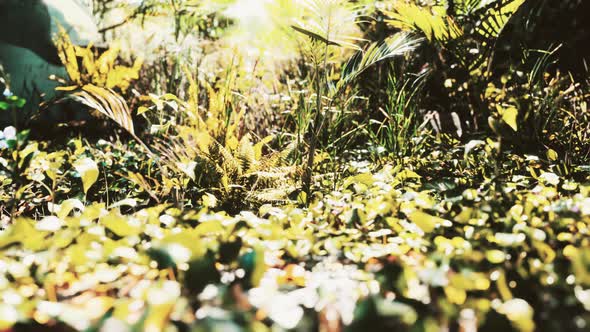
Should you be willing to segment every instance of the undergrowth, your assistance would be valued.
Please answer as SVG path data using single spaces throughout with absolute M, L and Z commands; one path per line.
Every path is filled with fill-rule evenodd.
M 181 2 L 144 1 L 132 4 L 116 0 L 91 5 L 109 47 L 99 51 L 93 45 L 75 46 L 63 28 L 55 40 L 67 77 L 51 77 L 59 83 L 56 96 L 40 105 L 36 114 L 22 114 L 27 97 L 13 95 L 9 77 L 0 69 L 0 109 L 9 121 L 0 134 L 0 331 L 367 331 L 586 331 L 590 323 L 590 154 L 589 81 L 580 73 L 567 72 L 574 67 L 555 44 L 536 50 L 514 42 L 522 33 L 534 40 L 536 25 L 517 25 L 545 12 L 525 0 L 385 1 L 308 0 Z M 38 123 L 48 109 L 85 115 L 85 121 L 64 118 L 60 124 Z M 35 129 L 53 126 L 66 134 L 59 136 Z M 127 17 L 123 22 L 111 22 L 110 17 Z M 519 56 L 504 54 L 518 48 Z

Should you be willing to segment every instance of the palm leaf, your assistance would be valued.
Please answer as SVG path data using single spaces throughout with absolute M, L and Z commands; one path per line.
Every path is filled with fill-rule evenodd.
M 471 71 L 477 70 L 489 60 L 491 61 L 492 54 L 498 38 L 511 18 L 526 0 L 507 0 L 485 1 L 479 0 L 480 4 L 473 11 L 473 15 L 476 19 L 474 30 L 471 35 L 477 46 L 477 52 L 464 52 L 462 53 L 456 52 L 460 57 L 464 67 Z M 459 44 L 458 47 L 465 49 L 475 49 L 471 47 Z
M 526 0 L 452 0 L 452 13 L 447 13 L 447 8 L 451 6 L 451 1 L 445 0 L 431 6 L 424 6 L 411 2 L 399 1 L 395 3 L 392 11 L 384 11 L 390 17 L 386 21 L 389 25 L 403 30 L 420 32 L 431 42 L 435 42 L 444 47 L 452 50 L 451 54 L 470 72 L 480 69 L 490 58 L 496 41 L 513 15 Z M 464 27 L 473 26 L 469 31 L 464 31 L 459 26 Z
M 300 27 L 293 25 L 291 27 L 298 32 L 299 32 L 309 37 L 313 40 L 315 40 L 319 41 L 328 45 L 341 46 L 341 45 L 335 42 L 329 40 L 315 33 Z
M 407 31 L 420 31 L 430 42 L 435 41 L 441 43 L 460 37 L 463 33 L 451 17 L 447 16 L 444 6 L 440 5 L 429 7 L 420 6 L 414 3 L 396 2 L 393 11 L 383 11 L 390 18 L 384 21 L 395 27 Z
M 81 87 L 80 91 L 75 92 L 71 95 L 74 99 L 108 117 L 119 125 L 133 135 L 135 135 L 133 122 L 130 110 L 125 100 L 113 90 L 99 87 L 91 84 L 87 84 Z
M 339 46 L 347 48 L 358 49 L 357 42 L 361 40 L 357 24 L 360 20 L 361 15 L 367 7 L 366 5 L 357 5 L 345 0 L 302 0 L 298 2 L 304 13 L 304 20 L 296 20 L 296 24 L 290 25 L 294 30 L 307 36 L 314 40 L 328 45 Z
M 482 37 L 488 40 L 498 38 L 512 16 L 526 0 L 498 0 L 490 3 L 477 9 L 474 13 L 479 19 L 477 23 L 476 32 Z
M 391 58 L 405 54 L 418 46 L 422 39 L 403 32 L 395 35 L 380 43 L 373 43 L 364 51 L 358 53 L 344 66 L 341 78 L 337 85 L 337 89 L 341 88 L 344 85 L 353 80 L 368 68 L 377 63 Z

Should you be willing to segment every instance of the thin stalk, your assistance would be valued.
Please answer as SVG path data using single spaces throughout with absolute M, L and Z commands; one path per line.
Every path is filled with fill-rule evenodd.
M 311 197 L 311 187 L 313 167 L 316 147 L 317 141 L 317 130 L 319 126 L 318 123 L 320 121 L 321 103 L 321 83 L 320 79 L 316 78 L 316 113 L 312 124 L 311 131 L 310 144 L 307 161 L 307 165 L 305 170 L 304 179 L 304 191 L 306 194 L 306 206 L 309 206 Z M 319 71 L 318 66 L 316 64 L 316 71 Z
M 320 73 L 319 64 L 315 63 L 316 71 L 316 112 L 312 126 L 310 141 L 310 145 L 304 177 L 304 190 L 306 194 L 306 206 L 309 206 L 311 199 L 311 185 L 313 174 L 313 169 L 316 147 L 317 149 L 317 137 L 321 128 L 320 120 L 323 122 L 322 115 L 322 84 L 327 83 L 327 65 L 328 59 L 329 43 L 324 43 L 325 45 L 324 49 L 323 68 L 323 73 Z M 330 36 L 331 18 L 331 13 L 328 13 L 328 18 L 326 35 L 325 39 L 329 40 Z

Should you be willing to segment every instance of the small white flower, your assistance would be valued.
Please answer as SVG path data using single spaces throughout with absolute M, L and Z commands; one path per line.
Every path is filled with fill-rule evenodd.
M 8 126 L 10 127 L 6 127 L 3 131 L 4 138 L 7 140 L 12 140 L 16 139 L 16 128 L 12 126 Z
M 464 155 L 465 157 L 468 156 L 471 151 L 475 148 L 481 145 L 484 145 L 485 143 L 484 141 L 480 140 L 472 140 L 466 144 L 465 147 Z
M 584 308 L 588 311 L 590 311 L 590 289 L 586 290 L 579 286 L 576 286 L 574 290 L 576 298 L 583 304 Z
M 545 172 L 547 173 L 543 173 L 539 178 L 540 180 L 546 184 L 555 185 L 559 184 L 560 179 L 558 175 L 554 174 L 555 173 Z
M 13 95 L 9 88 L 7 87 L 6 87 L 3 93 L 4 96 L 7 97 L 11 97 Z
M 498 310 L 501 314 L 502 313 L 507 316 L 509 320 L 514 321 L 530 320 L 534 314 L 533 308 L 524 300 L 519 298 L 515 298 L 507 301 L 502 304 Z
M 581 214 L 585 216 L 588 215 L 590 215 L 590 196 L 589 198 L 585 198 L 581 203 Z

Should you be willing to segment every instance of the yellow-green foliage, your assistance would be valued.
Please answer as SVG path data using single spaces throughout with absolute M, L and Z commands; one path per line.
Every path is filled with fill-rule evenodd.
M 65 91 L 88 84 L 90 84 L 109 89 L 117 89 L 122 92 L 126 92 L 132 81 L 138 79 L 140 70 L 144 61 L 140 58 L 136 59 L 133 66 L 129 67 L 118 64 L 120 48 L 116 43 L 99 56 L 97 58 L 91 44 L 86 47 L 73 45 L 67 33 L 60 27 L 60 33 L 56 41 L 60 58 L 65 68 L 71 82 L 76 86 L 59 88 Z
M 384 12 L 390 18 L 385 21 L 392 26 L 404 30 L 413 31 L 417 30 L 424 34 L 430 42 L 435 41 L 443 43 L 457 38 L 462 35 L 462 31 L 453 20 L 451 17 L 447 16 L 445 6 L 441 4 L 432 6 L 421 6 L 412 1 L 408 2 L 404 1 L 397 1 L 393 3 L 393 10 Z
M 118 94 L 126 92 L 132 82 L 138 79 L 143 62 L 141 58 L 136 59 L 132 67 L 118 64 L 120 48 L 116 43 L 97 58 L 91 44 L 84 48 L 72 44 L 68 34 L 60 26 L 60 32 L 56 40 L 56 44 L 59 51 L 59 56 L 69 77 L 68 85 L 56 88 L 57 90 L 66 92 L 74 99 L 87 106 L 92 110 L 109 118 L 126 130 L 139 142 L 143 144 L 141 140 L 135 136 L 135 131 L 131 113 L 126 101 Z
M 141 115 L 163 109 L 165 103 L 173 104 L 179 123 L 173 128 L 168 128 L 156 142 L 156 149 L 165 167 L 173 171 L 166 180 L 170 187 L 186 186 L 187 179 L 207 190 L 215 192 L 221 201 L 231 201 L 244 203 L 244 199 L 256 201 L 283 201 L 288 199 L 288 195 L 296 189 L 296 180 L 295 176 L 298 172 L 298 167 L 286 164 L 287 159 L 293 148 L 292 145 L 279 152 L 266 152 L 269 143 L 274 139 L 271 135 L 253 143 L 251 134 L 240 134 L 240 128 L 245 110 L 240 102 L 235 100 L 232 89 L 235 72 L 231 72 L 226 82 L 215 87 L 205 83 L 207 99 L 205 108 L 199 105 L 199 83 L 185 70 L 189 82 L 188 101 L 183 101 L 171 94 L 160 96 L 150 95 L 147 99 L 155 105 L 149 107 L 143 106 L 140 110 Z M 178 179 L 179 174 L 184 180 Z
M 63 93 L 116 123 L 128 132 L 106 132 L 92 122 L 48 125 L 40 119 L 28 130 L 20 122 L 0 130 L 0 331 L 309 331 L 561 331 L 584 332 L 590 324 L 590 204 L 588 84 L 554 69 L 553 52 L 541 52 L 537 62 L 502 60 L 498 69 L 492 65 L 505 49 L 494 44 L 524 0 L 405 1 L 332 0 L 96 1 L 93 10 L 109 19 L 100 23 L 106 40 L 138 32 L 127 45 L 143 44 L 150 60 L 125 66 L 119 56 L 133 58 L 134 48 L 111 42 L 111 48 L 100 56 L 89 47 L 74 47 L 63 31 L 57 45 L 70 81 L 61 80 Z M 16 115 L 26 102 L 6 89 L 0 96 L 0 110 Z M 423 128 L 436 121 L 442 129 L 447 114 L 458 128 L 450 134 L 442 130 L 435 136 Z M 71 103 L 60 104 L 69 112 Z
M 201 210 L 181 210 L 164 204 L 139 209 L 137 200 L 127 199 L 107 205 L 71 199 L 48 204 L 45 216 L 37 220 L 18 218 L 0 234 L 2 269 L 0 273 L 0 295 L 7 300 L 1 304 L 0 328 L 11 328 L 15 323 L 31 319 L 43 325 L 58 320 L 78 330 L 107 323 L 101 319 L 112 309 L 112 317 L 122 324 L 160 330 L 184 317 L 182 323 L 191 326 L 206 326 L 199 310 L 189 299 L 199 295 L 200 305 L 229 314 L 238 305 L 246 316 L 239 322 L 267 331 L 260 321 L 268 318 L 271 326 L 290 328 L 313 321 L 312 315 L 302 315 L 302 308 L 313 307 L 321 314 L 328 305 L 342 318 L 341 324 L 361 324 L 364 318 L 352 311 L 370 301 L 396 309 L 380 319 L 391 319 L 408 328 L 420 320 L 437 325 L 435 316 L 418 317 L 419 302 L 456 314 L 463 308 L 472 308 L 476 317 L 488 317 L 492 313 L 502 316 L 518 331 L 535 331 L 533 316 L 541 307 L 520 291 L 524 288 L 541 287 L 546 291 L 560 290 L 564 301 L 590 306 L 585 295 L 590 284 L 588 270 L 588 233 L 590 229 L 590 188 L 545 171 L 539 179 L 522 175 L 505 185 L 506 197 L 495 196 L 485 182 L 472 185 L 467 177 L 459 198 L 442 196 L 425 187 L 428 176 L 441 170 L 436 161 L 412 170 L 390 165 L 375 169 L 361 163 L 349 163 L 350 175 L 337 185 L 337 189 L 312 203 L 308 210 L 292 205 L 280 207 L 264 204 L 259 210 L 231 216 L 223 212 L 214 213 L 215 199 L 206 195 Z M 408 304 L 376 297 L 380 292 L 393 292 Z M 232 326 L 238 322 L 228 317 L 223 320 L 225 326 Z M 334 257 L 344 257 L 349 264 L 334 263 Z M 467 161 L 479 152 L 472 150 L 465 155 Z M 496 202 L 507 208 L 501 211 L 492 208 Z M 535 184 L 534 193 L 525 188 Z

